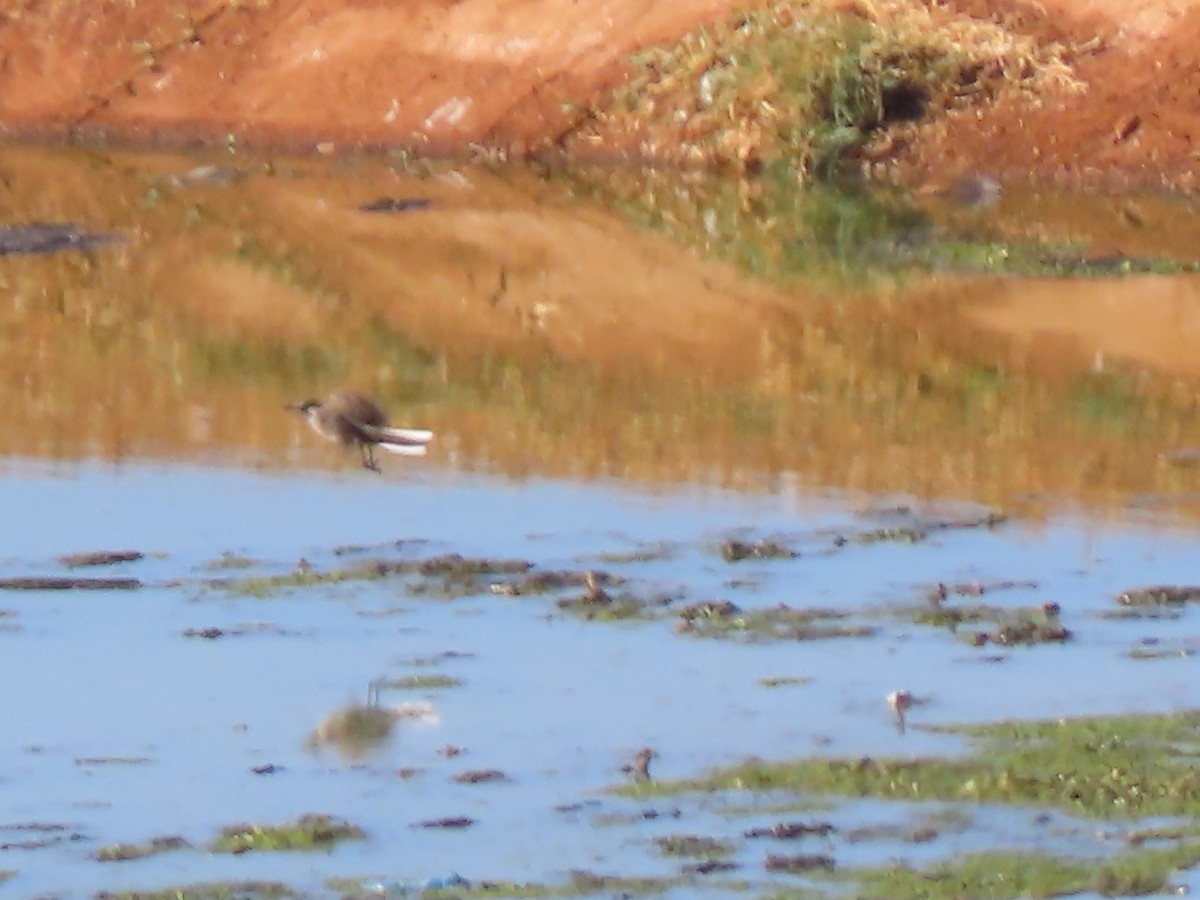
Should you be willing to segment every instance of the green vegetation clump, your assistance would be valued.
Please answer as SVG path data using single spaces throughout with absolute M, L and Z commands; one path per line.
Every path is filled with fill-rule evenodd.
M 654 839 L 663 856 L 676 857 L 695 857 L 707 859 L 728 857 L 733 855 L 736 849 L 732 843 L 711 837 L 691 835 L 669 835 Z
M 797 608 L 785 604 L 759 609 L 743 609 L 727 601 L 695 604 L 680 610 L 677 632 L 694 636 L 755 642 L 785 640 L 805 641 L 838 638 L 870 637 L 879 630 L 873 626 L 848 622 L 849 613 L 827 608 Z
M 209 581 L 208 586 L 238 594 L 268 598 L 282 591 L 347 582 L 369 581 L 392 577 L 407 577 L 414 580 L 408 585 L 410 594 L 453 598 L 482 593 L 489 588 L 494 577 L 525 573 L 533 564 L 523 560 L 464 557 L 456 552 L 420 560 L 366 560 L 347 566 L 320 571 L 302 558 L 292 572 L 278 575 L 216 578 Z
M 724 541 L 721 545 L 721 554 L 725 561 L 731 563 L 749 559 L 761 560 L 766 559 L 793 559 L 800 555 L 794 549 L 781 542 L 767 539 L 761 539 L 750 542 L 731 539 Z
M 329 847 L 344 840 L 365 840 L 365 834 L 361 828 L 327 815 L 306 815 L 294 822 L 275 826 L 241 825 L 226 827 L 210 847 L 213 852 L 240 853 L 251 851 L 304 851 Z
M 136 891 L 100 892 L 95 895 L 96 900 L 279 900 L 283 898 L 297 898 L 304 895 L 287 886 L 276 882 L 234 881 L 191 885 L 146 891 Z
M 782 791 L 919 801 L 935 800 L 1025 804 L 1061 809 L 1073 814 L 1103 819 L 1154 816 L 1200 816 L 1200 771 L 1194 763 L 1200 750 L 1200 711 L 1157 716 L 1126 716 L 1009 723 L 942 729 L 971 738 L 974 751 L 969 757 L 912 759 L 833 759 L 811 758 L 781 762 L 752 761 L 718 770 L 704 778 L 680 781 L 657 781 L 617 787 L 618 792 L 638 795 L 703 791 Z
M 896 900 L 947 900 L 968 896 L 980 900 L 998 900 L 1017 897 L 1048 898 L 1091 892 L 1108 897 L 1142 896 L 1169 892 L 1171 873 L 1200 863 L 1200 843 L 1188 843 L 1175 848 L 1121 854 L 1102 861 L 1067 859 L 1036 853 L 980 853 L 920 869 L 897 866 L 842 871 L 837 878 L 855 881 L 862 897 L 887 897 Z
M 152 839 L 144 843 L 138 844 L 126 844 L 120 843 L 107 846 L 97 851 L 94 858 L 101 862 L 133 860 L 190 847 L 187 841 L 180 837 L 171 836 Z
M 886 141 L 872 142 L 886 128 L 919 121 L 931 110 L 986 102 L 1009 90 L 1033 94 L 1050 85 L 1070 89 L 1078 86 L 1063 60 L 1065 50 L 1010 33 L 998 25 L 943 9 L 886 0 L 848 4 L 807 0 L 777 0 L 763 8 L 737 13 L 718 25 L 698 29 L 671 48 L 647 50 L 632 59 L 634 74 L 602 108 L 589 110 L 590 117 L 639 139 L 644 155 L 687 163 L 722 164 L 750 171 L 783 160 L 802 180 L 836 174 L 848 159 L 868 160 L 886 153 Z
M 451 676 L 436 674 L 429 675 L 417 675 L 379 681 L 378 688 L 402 690 L 426 690 L 458 687 L 462 685 L 462 680 Z
M 1027 646 L 1068 642 L 1074 634 L 1060 622 L 1058 605 L 1053 603 L 1012 608 L 994 604 L 978 603 L 957 606 L 936 602 L 911 611 L 912 621 L 917 624 L 946 628 L 955 633 L 961 633 L 973 646 L 982 647 L 992 644 L 1002 646 Z M 991 628 L 976 627 L 982 623 L 991 623 Z M 961 630 L 962 625 L 973 626 Z

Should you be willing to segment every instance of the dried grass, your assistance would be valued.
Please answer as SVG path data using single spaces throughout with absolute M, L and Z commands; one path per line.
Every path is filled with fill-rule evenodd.
M 698 29 L 671 48 L 653 48 L 632 59 L 633 75 L 602 107 L 592 111 L 596 132 L 633 140 L 646 158 L 681 164 L 722 165 L 750 171 L 779 158 L 793 165 L 801 177 L 833 170 L 847 157 L 869 158 L 888 144 L 885 134 L 934 111 L 989 101 L 1013 91 L 1035 98 L 1045 93 L 1083 90 L 1067 62 L 1070 49 L 1059 44 L 1045 45 L 993 22 L 971 18 L 941 5 L 902 0 L 810 0 L 782 0 L 736 16 L 713 28 Z

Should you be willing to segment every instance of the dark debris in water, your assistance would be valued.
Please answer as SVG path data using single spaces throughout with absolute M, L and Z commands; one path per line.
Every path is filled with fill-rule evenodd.
M 739 864 L 729 860 L 717 859 L 706 859 L 700 862 L 687 864 L 681 868 L 684 873 L 704 875 L 734 871 L 740 868 Z
M 187 628 L 182 633 L 182 637 L 193 638 L 199 638 L 207 640 L 214 640 L 225 636 L 226 632 L 220 628 L 213 626 L 200 628 Z
M 835 545 L 842 546 L 851 543 L 868 545 L 883 542 L 890 542 L 911 544 L 922 542 L 935 533 L 960 530 L 983 529 L 993 529 L 1009 521 L 1009 517 L 1002 513 L 991 511 L 979 516 L 950 518 L 917 519 L 910 523 L 882 527 L 841 535 L 835 538 Z
M 458 816 L 454 817 L 446 817 L 437 819 L 425 820 L 415 823 L 413 827 L 424 829 L 463 830 L 471 827 L 476 824 L 476 820 L 468 816 Z
M 835 832 L 836 828 L 830 822 L 779 822 L 772 826 L 748 829 L 742 835 L 749 839 L 757 839 L 766 838 L 782 840 L 793 840 L 812 836 L 825 837 Z
M 506 773 L 498 769 L 482 769 L 480 770 L 470 770 L 454 775 L 451 780 L 456 783 L 473 785 L 487 783 L 506 782 L 510 780 Z
M 224 628 L 215 626 L 199 627 L 190 627 L 182 631 L 181 635 L 186 638 L 194 638 L 206 640 L 215 640 L 225 637 L 240 637 L 255 634 L 271 634 L 279 636 L 294 636 L 300 632 L 286 629 L 272 623 L 252 623 Z
M 431 199 L 423 197 L 392 197 L 384 196 L 359 206 L 360 211 L 370 213 L 397 213 L 417 211 L 429 209 L 434 203 Z
M 102 566 L 138 561 L 144 558 L 145 554 L 139 551 L 129 550 L 121 550 L 119 551 L 95 551 L 69 554 L 59 557 L 59 562 L 67 568 L 76 568 Z
M 801 874 L 811 872 L 816 870 L 831 871 L 835 868 L 835 862 L 832 857 L 820 854 L 807 854 L 787 855 L 767 854 L 764 865 L 768 871 L 795 874 Z
M 100 591 L 137 589 L 143 586 L 139 579 L 128 577 L 70 577 L 54 576 L 36 577 L 18 577 L 0 578 L 0 590 L 47 591 L 90 590 Z
M 38 822 L 25 822 L 0 826 L 0 834 L 12 833 L 20 837 L 0 839 L 0 851 L 13 850 L 36 850 L 68 842 L 72 843 L 84 840 L 84 836 L 70 826 L 60 823 Z
M 125 241 L 121 235 L 92 232 L 82 225 L 74 223 L 55 223 L 34 222 L 18 224 L 0 225 L 0 256 L 15 254 L 49 254 L 66 251 L 85 251 L 99 246 Z

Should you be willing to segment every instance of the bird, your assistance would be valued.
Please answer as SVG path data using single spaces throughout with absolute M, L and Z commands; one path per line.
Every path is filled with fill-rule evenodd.
M 289 405 L 289 409 L 304 414 L 313 429 L 328 440 L 347 446 L 359 446 L 363 467 L 376 472 L 381 471 L 374 457 L 374 447 L 379 447 L 394 454 L 418 457 L 426 454 L 428 444 L 434 436 L 432 431 L 424 429 L 389 427 L 386 414 L 376 401 L 365 395 L 354 391 L 339 391 L 332 394 L 322 402 L 311 400 Z

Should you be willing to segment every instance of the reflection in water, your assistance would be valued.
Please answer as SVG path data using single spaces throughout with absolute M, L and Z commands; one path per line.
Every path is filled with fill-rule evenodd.
M 1061 337 L 1011 342 L 1001 331 L 1022 331 L 999 314 L 1023 282 L 995 276 L 886 274 L 848 282 L 866 245 L 880 258 L 954 226 L 1029 237 L 1027 207 L 1009 191 L 987 210 L 906 206 L 892 197 L 865 206 L 829 196 L 802 209 L 767 180 L 726 185 L 721 203 L 654 185 L 653 207 L 678 239 L 697 231 L 750 271 L 772 272 L 770 261 L 834 260 L 833 270 L 804 286 L 793 278 L 777 289 L 747 282 L 727 263 L 703 261 L 670 239 L 633 228 L 568 185 L 520 171 L 498 175 L 436 167 L 401 169 L 385 161 L 339 164 L 240 161 L 237 178 L 198 178 L 195 159 L 9 149 L 0 154 L 5 206 L 20 221 L 75 222 L 125 241 L 69 255 L 5 257 L 0 270 L 0 325 L 6 337 L 0 394 L 7 416 L 0 453 L 38 458 L 189 459 L 268 465 L 344 465 L 344 457 L 311 442 L 281 404 L 346 384 L 370 390 L 402 420 L 418 421 L 440 433 L 435 459 L 450 465 L 532 473 L 711 482 L 740 486 L 821 485 L 1011 502 L 1047 493 L 1097 501 L 1190 488 L 1193 472 L 1163 462 L 1162 453 L 1200 443 L 1191 387 L 1111 361 L 1110 353 L 1169 368 L 1179 354 L 1159 353 L 1160 341 L 1178 338 L 1169 315 L 1134 348 L 1057 320 L 1045 325 Z M 1136 216 L 1090 214 L 1092 250 L 1156 258 L 1178 252 L 1196 227 L 1180 207 L 1147 198 Z M 1071 206 L 1049 197 L 1036 235 L 1065 246 L 1080 241 L 1084 226 Z M 1087 289 L 1142 290 L 1136 282 L 1065 282 L 1092 328 Z M 1105 321 L 1105 336 L 1151 321 L 1133 304 Z M 422 198 L 422 203 L 378 215 L 359 211 L 380 198 Z M 1195 280 L 1164 280 L 1185 307 L 1198 302 Z M 781 209 L 803 225 L 780 233 Z

